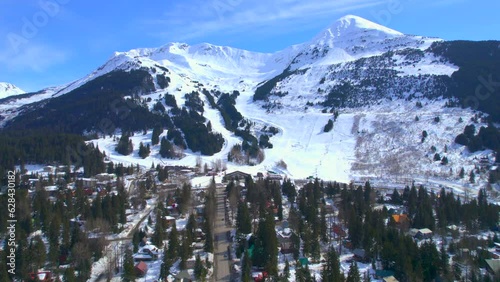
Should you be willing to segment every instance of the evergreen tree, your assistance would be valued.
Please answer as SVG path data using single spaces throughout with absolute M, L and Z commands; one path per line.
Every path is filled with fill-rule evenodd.
M 170 273 L 170 269 L 173 263 L 171 258 L 169 255 L 171 254 L 165 246 L 163 253 L 164 254 L 163 259 L 160 270 L 160 278 L 164 280 L 166 280 L 166 279 Z
M 154 231 L 153 235 L 151 239 L 153 244 L 157 246 L 158 248 L 162 248 L 163 246 L 163 242 L 165 238 L 165 228 L 163 222 L 163 218 L 161 214 L 161 210 L 157 208 L 156 215 L 156 222 Z
M 462 167 L 459 173 L 459 177 L 462 179 L 463 179 L 465 175 L 465 171 L 463 167 Z
M 475 183 L 475 175 L 473 171 L 471 171 L 469 175 L 469 182 L 471 183 Z
M 324 127 L 323 131 L 326 132 L 330 132 L 333 128 L 333 122 L 330 118 L 327 123 Z
M 247 234 L 251 233 L 251 221 L 250 214 L 248 208 L 247 203 L 243 201 L 240 201 L 238 205 L 237 215 L 236 222 L 236 229 L 237 233 L 242 234 Z
M 179 268 L 182 270 L 186 269 L 187 261 L 188 257 L 189 259 L 189 254 L 190 242 L 186 241 L 183 241 L 179 249 L 179 253 L 180 261 Z
M 168 248 L 168 256 L 171 260 L 175 261 L 177 259 L 178 255 L 179 241 L 178 236 L 178 232 L 177 230 L 175 220 L 174 222 L 169 235 Z
M 46 248 L 41 236 L 35 236 L 31 241 L 29 248 L 29 253 L 32 254 L 28 257 L 31 261 L 32 269 L 36 270 L 41 268 L 45 263 L 46 257 Z
M 129 155 L 133 150 L 133 145 L 130 139 L 128 134 L 124 133 L 126 134 L 122 134 L 117 145 L 115 149 L 119 154 L 125 155 Z
M 326 218 L 326 211 L 324 207 L 322 207 L 321 210 L 320 230 L 321 240 L 325 243 L 329 242 L 328 241 L 328 230 Z
M 69 267 L 64 271 L 63 282 L 76 282 L 77 280 L 76 276 L 75 275 L 75 269 L 73 267 Z
M 207 270 L 206 269 L 202 262 L 199 254 L 197 254 L 194 269 L 194 275 L 196 280 L 199 281 L 206 281 Z
M 125 251 L 123 266 L 122 281 L 128 282 L 132 282 L 135 281 L 135 272 L 133 256 L 132 251 L 129 247 Z
M 159 152 L 162 158 L 172 158 L 175 156 L 172 144 L 164 137 L 161 139 L 160 150 Z
M 277 276 L 278 272 L 277 266 L 278 252 L 278 244 L 275 229 L 275 224 L 274 217 L 270 213 L 266 213 L 264 220 L 260 220 L 257 236 L 256 242 L 254 250 L 254 264 L 261 267 L 265 267 L 265 268 L 270 276 Z
M 446 156 L 441 159 L 441 164 L 443 165 L 447 165 L 448 164 L 448 160 Z
M 326 262 L 321 273 L 322 281 L 325 282 L 339 282 L 343 281 L 343 274 L 341 274 L 340 269 L 340 263 L 338 255 L 335 250 L 336 249 L 331 248 L 326 255 Z
M 289 262 L 287 259 L 285 262 L 285 266 L 283 272 L 283 279 L 284 277 L 287 281 L 290 277 L 290 267 Z
M 436 153 L 435 153 L 434 157 L 434 161 L 440 161 L 441 159 L 441 158 L 440 154 Z
M 356 262 L 354 261 L 353 261 L 350 266 L 350 267 L 346 281 L 347 282 L 361 282 L 361 279 L 358 267 Z
M 142 142 L 141 142 L 139 146 L 139 150 L 138 155 L 143 159 L 144 159 L 149 156 L 150 152 L 150 145 L 144 146 Z
M 160 141 L 159 137 L 162 131 L 161 127 L 157 126 L 156 125 L 153 129 L 151 141 L 151 143 L 153 146 L 158 144 Z
M 242 269 L 241 278 L 243 282 L 248 282 L 252 281 L 252 272 L 251 265 L 252 267 L 252 262 L 248 254 L 248 251 L 245 251 L 243 256 L 242 263 Z

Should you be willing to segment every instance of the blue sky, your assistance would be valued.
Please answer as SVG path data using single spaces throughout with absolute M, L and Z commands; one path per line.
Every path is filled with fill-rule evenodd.
M 157 47 L 170 42 L 184 42 L 191 44 L 206 42 L 263 52 L 275 52 L 290 45 L 308 41 L 339 18 L 347 14 L 354 14 L 404 33 L 438 37 L 448 40 L 464 39 L 471 40 L 500 40 L 500 1 L 494 0 L 281 0 L 187 0 L 180 1 L 166 0 L 108 0 L 102 1 L 88 0 L 84 1 L 70 0 L 2 0 L 0 4 L 0 80 L 13 83 L 27 91 L 36 91 L 45 87 L 63 84 L 82 77 L 100 66 L 116 51 L 123 51 L 143 47 Z

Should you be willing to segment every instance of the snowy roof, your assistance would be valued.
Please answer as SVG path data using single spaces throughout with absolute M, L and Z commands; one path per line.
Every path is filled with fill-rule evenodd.
M 422 228 L 424 229 L 419 229 L 419 232 L 422 234 L 431 234 L 432 232 L 433 231 L 427 228 Z

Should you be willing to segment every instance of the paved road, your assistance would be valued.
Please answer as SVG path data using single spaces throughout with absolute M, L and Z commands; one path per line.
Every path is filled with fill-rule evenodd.
M 217 212 L 214 236 L 215 234 L 215 244 L 214 248 L 215 256 L 215 281 L 230 281 L 230 262 L 227 256 L 227 251 L 229 244 L 226 234 L 231 228 L 226 226 L 225 219 L 224 194 L 224 187 L 218 188 L 217 189 Z

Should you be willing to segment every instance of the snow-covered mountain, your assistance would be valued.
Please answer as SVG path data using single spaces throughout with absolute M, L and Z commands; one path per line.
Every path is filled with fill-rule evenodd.
M 0 99 L 15 95 L 23 94 L 26 92 L 25 91 L 10 83 L 4 82 L 0 82 Z
M 404 34 L 356 16 L 347 15 L 336 21 L 309 41 L 272 53 L 261 53 L 205 43 L 191 46 L 183 43 L 170 43 L 158 48 L 145 48 L 116 53 L 100 67 L 88 75 L 71 83 L 0 103 L 0 125 L 12 130 L 43 127 L 52 130 L 68 130 L 74 133 L 91 132 L 108 134 L 94 141 L 114 161 L 138 163 L 148 167 L 153 163 L 195 165 L 200 143 L 214 142 L 209 151 L 218 150 L 203 158 L 203 162 L 229 161 L 228 165 L 252 171 L 277 169 L 293 177 L 318 176 L 325 179 L 345 181 L 366 177 L 435 178 L 453 180 L 461 167 L 472 171 L 480 156 L 494 156 L 490 150 L 469 155 L 466 148 L 454 143 L 454 138 L 463 131 L 466 124 L 484 125 L 480 119 L 490 114 L 494 121 L 498 121 L 498 99 L 494 97 L 475 108 L 488 114 L 458 107 L 477 87 L 477 69 L 483 69 L 485 73 L 500 73 L 499 65 L 483 63 L 500 57 L 499 42 L 447 42 L 440 39 Z M 160 158 L 158 145 L 152 146 L 150 156 L 142 160 L 137 154 L 139 143 L 150 144 L 152 127 L 162 123 L 164 131 L 161 135 L 180 147 L 186 147 L 180 160 Z M 236 144 L 258 142 L 264 145 L 267 138 L 273 146 L 261 146 L 265 157 L 258 165 L 243 168 L 234 161 L 233 149 Z M 125 130 L 142 131 L 147 134 L 133 136 L 134 152 L 131 156 L 119 156 L 114 150 L 116 143 L 109 133 L 118 134 Z M 435 152 L 447 157 L 449 164 L 444 165 L 433 160 Z M 185 124 L 188 111 L 193 115 L 194 128 Z M 193 128 L 207 135 L 197 141 L 192 132 Z M 333 122 L 333 130 L 323 130 L 329 122 Z M 422 130 L 429 136 L 422 142 Z

